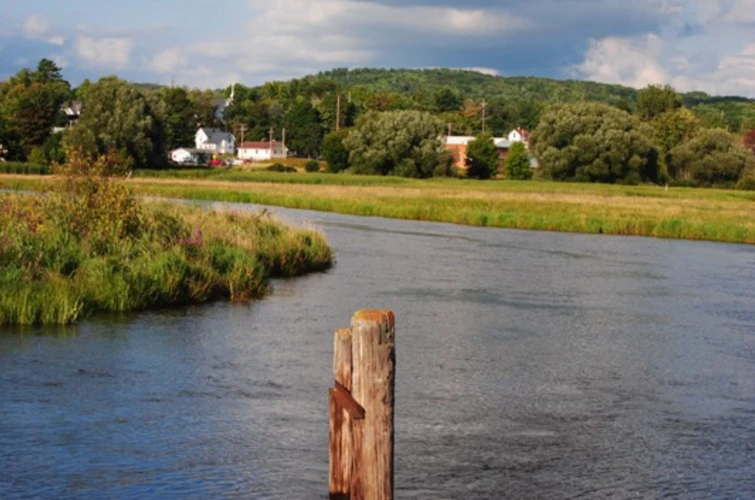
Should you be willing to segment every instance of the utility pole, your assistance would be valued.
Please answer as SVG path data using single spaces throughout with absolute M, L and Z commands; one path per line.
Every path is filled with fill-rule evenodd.
M 337 100 L 336 121 L 336 131 L 340 131 L 341 111 L 341 96 L 340 91 L 337 95 Z
M 274 129 L 272 126 L 269 131 L 269 144 L 271 159 L 272 157 L 273 147 Z
M 287 156 L 286 151 L 286 127 L 282 128 L 282 150 L 285 156 Z
M 245 131 L 247 130 L 247 126 L 243 124 L 240 126 L 241 136 L 241 144 L 243 147 Z
M 483 135 L 486 131 L 486 111 L 487 103 L 484 99 L 482 102 L 482 129 Z
M 452 125 L 449 121 L 448 126 L 448 136 L 449 138 L 452 134 Z

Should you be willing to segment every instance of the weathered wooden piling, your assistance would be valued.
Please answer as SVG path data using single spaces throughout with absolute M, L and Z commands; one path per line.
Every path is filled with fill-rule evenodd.
M 330 498 L 334 500 L 393 500 L 394 428 L 395 342 L 395 318 L 391 311 L 366 310 L 357 312 L 352 319 L 351 329 L 336 330 L 334 346 L 334 365 L 335 387 L 330 390 Z

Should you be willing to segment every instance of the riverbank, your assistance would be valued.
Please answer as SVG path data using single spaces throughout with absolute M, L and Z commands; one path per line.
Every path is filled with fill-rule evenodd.
M 142 195 L 263 204 L 357 215 L 453 223 L 466 225 L 553 231 L 629 235 L 755 244 L 755 192 L 727 190 L 633 186 L 539 182 L 494 181 L 486 182 L 452 179 L 417 180 L 400 178 L 315 174 L 243 173 L 230 171 L 225 173 L 207 174 L 208 178 L 190 178 L 201 174 L 186 172 L 182 177 L 152 178 L 140 177 L 129 179 L 129 186 Z M 12 189 L 40 189 L 56 179 L 50 177 L 0 176 L 0 187 Z
M 154 203 L 138 203 L 127 190 L 120 189 L 114 186 L 99 187 L 96 196 L 21 196 L 0 193 L 0 324 L 69 324 L 95 312 L 125 312 L 207 302 L 222 299 L 241 302 L 260 297 L 266 292 L 269 278 L 293 276 L 328 268 L 332 261 L 331 251 L 323 235 L 315 230 L 291 228 L 263 213 L 246 214 L 204 211 L 198 208 Z

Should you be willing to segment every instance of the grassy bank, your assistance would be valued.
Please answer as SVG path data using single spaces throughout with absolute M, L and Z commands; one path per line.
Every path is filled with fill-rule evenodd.
M 293 276 L 330 267 L 331 252 L 322 234 L 312 230 L 293 229 L 263 214 L 209 212 L 189 207 L 139 202 L 117 184 L 109 182 L 82 194 L 61 196 L 49 193 L 38 196 L 0 194 L 0 324 L 59 324 L 72 323 L 92 312 L 125 312 L 226 299 L 244 301 L 261 296 L 266 290 L 269 278 Z
M 755 192 L 724 190 L 662 187 L 503 181 L 486 182 L 452 179 L 415 180 L 411 179 L 320 174 L 271 174 L 227 172 L 232 178 L 215 177 L 202 179 L 178 178 L 135 178 L 129 184 L 140 194 L 157 196 L 265 204 L 367 216 L 377 216 L 484 226 L 555 231 L 647 236 L 755 244 Z M 0 186 L 14 188 L 39 188 L 46 178 L 29 179 L 0 177 Z

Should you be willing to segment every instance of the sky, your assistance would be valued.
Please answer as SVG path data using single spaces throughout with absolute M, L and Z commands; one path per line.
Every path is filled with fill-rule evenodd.
M 539 76 L 563 79 L 581 79 L 643 87 L 649 84 L 670 84 L 678 90 L 755 97 L 755 0 L 456 0 L 135 0 L 114 2 L 106 0 L 3 0 L 0 19 L 0 81 L 45 57 L 55 60 L 64 70 L 64 76 L 74 84 L 112 74 L 134 81 L 216 88 L 238 82 L 250 85 L 297 77 L 337 67 L 466 68 L 502 76 Z

